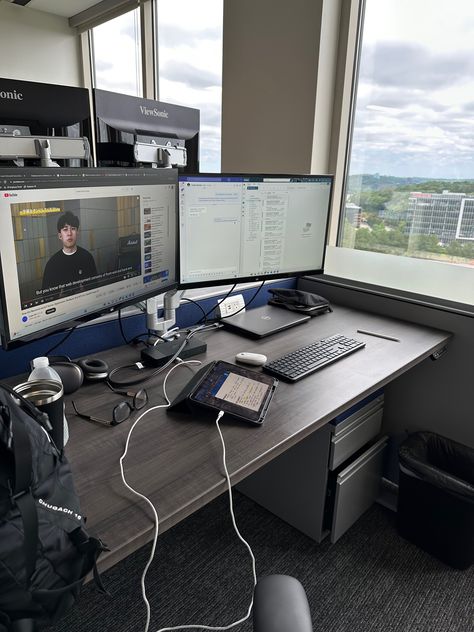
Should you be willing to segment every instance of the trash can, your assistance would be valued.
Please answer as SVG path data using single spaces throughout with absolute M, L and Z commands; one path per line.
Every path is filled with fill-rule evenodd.
M 466 570 L 474 561 L 474 449 L 431 432 L 420 432 L 410 435 L 399 447 L 399 466 L 400 470 L 397 521 L 398 531 L 400 535 L 454 568 Z

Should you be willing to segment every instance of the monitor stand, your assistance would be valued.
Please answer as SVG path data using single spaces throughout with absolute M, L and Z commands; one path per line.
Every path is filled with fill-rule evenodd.
M 262 307 L 251 309 L 245 312 L 227 318 L 221 320 L 226 328 L 249 338 L 260 338 L 265 337 L 303 323 L 308 321 L 312 318 L 307 315 L 268 305 Z

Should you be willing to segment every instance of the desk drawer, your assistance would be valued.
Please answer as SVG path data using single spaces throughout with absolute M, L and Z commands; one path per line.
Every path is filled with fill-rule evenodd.
M 383 396 L 380 396 L 356 412 L 339 424 L 333 426 L 330 450 L 329 463 L 329 469 L 334 470 L 359 449 L 379 434 L 382 425 L 383 407 Z
M 337 474 L 333 474 L 334 479 L 329 482 L 328 491 L 329 517 L 328 524 L 331 532 L 330 539 L 334 544 L 345 532 L 372 504 L 377 498 L 379 493 L 383 468 L 384 451 L 389 437 L 383 437 Z

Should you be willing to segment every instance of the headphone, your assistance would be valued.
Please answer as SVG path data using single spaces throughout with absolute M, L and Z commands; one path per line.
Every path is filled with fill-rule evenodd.
M 77 363 L 82 370 L 84 374 L 84 379 L 92 381 L 102 381 L 108 378 L 109 372 L 109 368 L 107 363 L 101 359 L 92 357 L 79 360 Z

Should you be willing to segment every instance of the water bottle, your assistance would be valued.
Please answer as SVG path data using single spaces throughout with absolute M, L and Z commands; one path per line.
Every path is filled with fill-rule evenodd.
M 28 382 L 40 382 L 44 380 L 56 382 L 60 384 L 62 389 L 62 382 L 58 373 L 50 366 L 48 357 L 37 357 L 32 360 L 33 369 L 28 378 Z M 62 409 L 62 416 L 63 420 L 62 425 L 62 436 L 56 439 L 56 442 L 61 449 L 67 442 L 69 438 L 69 434 L 67 420 L 64 411 L 64 403 L 61 395 Z M 54 422 L 50 419 L 51 422 L 54 429 Z

